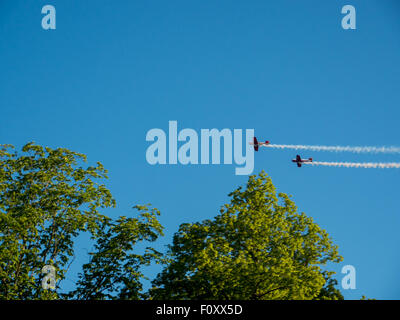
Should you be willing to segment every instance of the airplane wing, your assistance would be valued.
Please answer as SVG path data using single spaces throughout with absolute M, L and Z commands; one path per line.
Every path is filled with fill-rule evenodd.
M 301 162 L 297 162 L 297 166 L 300 167 L 302 166 Z
M 257 151 L 258 151 L 259 146 L 258 141 L 256 137 L 253 138 L 254 150 Z

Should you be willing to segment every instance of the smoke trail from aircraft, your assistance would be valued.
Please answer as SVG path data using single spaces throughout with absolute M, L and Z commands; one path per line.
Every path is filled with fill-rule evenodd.
M 317 162 L 319 161 L 315 162 L 303 163 L 303 164 L 315 166 L 324 166 L 337 167 L 358 168 L 379 168 L 383 169 L 392 168 L 400 168 L 400 163 L 362 163 L 342 162 Z
M 393 147 L 395 146 L 388 147 L 358 146 L 329 146 L 307 145 L 294 145 L 272 144 L 262 145 L 262 147 L 270 148 L 283 149 L 305 150 L 314 151 L 342 152 L 363 153 L 400 153 L 400 147 Z

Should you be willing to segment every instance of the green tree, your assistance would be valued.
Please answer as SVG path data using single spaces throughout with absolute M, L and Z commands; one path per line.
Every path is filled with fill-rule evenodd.
M 94 236 L 107 218 L 98 212 L 98 208 L 112 207 L 116 204 L 109 190 L 102 184 L 98 184 L 94 180 L 107 178 L 106 171 L 99 162 L 96 166 L 82 167 L 86 159 L 84 155 L 61 148 L 53 150 L 30 143 L 22 147 L 22 154 L 18 154 L 10 145 L 2 145 L 0 153 L 0 299 L 52 299 L 58 297 L 57 292 L 42 288 L 42 268 L 46 265 L 52 265 L 56 271 L 57 286 L 64 278 L 73 257 L 73 249 L 74 239 L 82 232 L 91 232 Z
M 109 219 L 104 222 L 100 230 L 94 247 L 94 251 L 90 253 L 90 262 L 83 266 L 83 273 L 80 274 L 76 289 L 67 296 L 82 300 L 105 299 L 127 299 L 136 300 L 146 298 L 142 291 L 142 280 L 146 279 L 141 270 L 142 267 L 148 265 L 155 260 L 157 264 L 162 261 L 162 255 L 151 247 L 146 247 L 143 254 L 139 254 L 133 251 L 135 245 L 140 241 L 155 241 L 162 233 L 162 227 L 157 218 L 160 212 L 156 209 L 150 209 L 145 206 L 134 206 L 140 213 L 139 218 L 128 218 L 124 216 L 118 218 L 115 222 Z
M 245 190 L 240 187 L 230 194 L 231 202 L 222 207 L 219 214 L 214 219 L 190 224 L 186 223 L 181 225 L 168 250 L 169 262 L 153 282 L 153 288 L 149 291 L 153 299 L 325 299 L 340 299 L 329 280 L 333 273 L 322 269 L 328 262 L 340 262 L 342 258 L 326 232 L 303 213 L 298 213 L 294 202 L 284 193 L 277 194 L 270 178 L 263 172 L 258 176 L 250 176 Z
M 95 182 L 96 179 L 105 179 L 107 172 L 99 162 L 96 166 L 82 167 L 86 161 L 85 155 L 60 148 L 54 150 L 29 143 L 22 148 L 22 156 L 13 150 L 13 146 L 7 145 L 0 146 L 0 299 L 53 299 L 62 298 L 93 299 L 137 299 L 145 297 L 142 291 L 142 281 L 145 277 L 141 271 L 142 267 L 148 265 L 153 261 L 162 262 L 162 255 L 151 247 L 145 247 L 142 254 L 133 253 L 134 246 L 141 242 L 155 241 L 162 233 L 162 227 L 157 218 L 159 210 L 145 206 L 134 206 L 139 212 L 139 218 L 130 218 L 123 216 L 113 220 L 99 213 L 98 208 L 115 207 L 115 202 L 109 190 L 102 184 Z M 65 294 L 59 294 L 59 284 L 63 280 L 74 257 L 73 247 L 75 238 L 82 232 L 89 232 L 95 244 L 88 263 L 84 265 L 75 290 Z M 42 285 L 43 276 L 42 268 L 47 265 L 54 267 L 56 272 L 56 290 L 44 289 Z
M 342 294 L 336 287 L 338 285 L 338 281 L 335 279 L 331 278 L 331 274 L 329 273 L 323 272 L 323 275 L 326 281 L 324 286 L 321 290 L 316 298 L 316 300 L 344 300 L 344 298 Z

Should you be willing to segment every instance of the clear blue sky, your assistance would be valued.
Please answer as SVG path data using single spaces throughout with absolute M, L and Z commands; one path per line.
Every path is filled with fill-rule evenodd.
M 107 212 L 112 216 L 133 214 L 132 205 L 150 203 L 161 210 L 161 222 L 165 227 L 166 236 L 159 241 L 158 249 L 169 243 L 179 224 L 213 217 L 228 199 L 227 194 L 246 181 L 247 177 L 234 175 L 234 165 L 204 166 L 151 166 L 146 162 L 145 153 L 150 143 L 145 141 L 146 132 L 153 128 L 168 129 L 168 120 L 178 120 L 178 129 L 192 128 L 198 131 L 203 128 L 254 128 L 257 136 L 275 143 L 341 145 L 400 145 L 399 121 L 400 113 L 400 3 L 396 0 L 360 0 L 200 1 L 175 1 L 1 0 L 0 7 L 0 142 L 13 144 L 19 148 L 28 141 L 52 147 L 64 147 L 87 154 L 90 162 L 101 161 L 110 172 L 107 184 L 118 202 L 118 209 Z M 342 265 L 351 264 L 357 269 L 357 289 L 343 291 L 346 298 L 400 299 L 400 257 L 398 246 L 400 238 L 399 185 L 400 170 L 358 169 L 311 167 L 297 168 L 289 161 L 297 152 L 263 149 L 256 156 L 255 173 L 265 170 L 272 178 L 278 190 L 292 195 L 300 210 L 310 216 L 330 234 L 345 260 L 335 268 L 340 283 Z M 400 155 L 357 155 L 319 152 L 301 155 L 324 161 L 399 161 Z M 53 4 L 57 11 L 57 30 L 44 31 L 41 27 L 41 7 L 46 4 Z M 357 30 L 342 30 L 341 25 L 341 7 L 346 4 L 355 5 L 357 12 Z M 80 249 L 72 271 L 76 272 L 83 261 L 85 251 Z M 75 276 L 71 273 L 64 286 L 70 286 Z M 80 248 L 88 245 L 85 239 L 80 239 Z M 152 276 L 157 270 L 153 268 L 147 273 Z

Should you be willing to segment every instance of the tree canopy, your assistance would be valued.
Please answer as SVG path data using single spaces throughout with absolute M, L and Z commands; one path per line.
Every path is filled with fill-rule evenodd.
M 141 267 L 149 265 L 153 260 L 157 263 L 162 262 L 162 254 L 150 247 L 146 247 L 144 254 L 139 254 L 133 250 L 136 243 L 143 241 L 155 241 L 162 233 L 163 228 L 157 219 L 159 212 L 157 209 L 150 209 L 146 206 L 134 206 L 140 213 L 139 218 L 128 218 L 124 216 L 120 217 L 115 221 L 107 220 L 102 226 L 98 233 L 99 234 L 93 252 L 90 252 L 90 262 L 83 266 L 83 273 L 80 274 L 76 289 L 67 296 L 80 300 L 107 299 L 126 299 L 135 300 L 147 298 L 143 291 L 142 279 L 146 278 L 142 272 Z
M 222 299 L 226 300 L 243 299 L 340 299 L 341 295 L 336 291 L 330 278 L 333 273 L 322 269 L 329 262 L 340 262 L 342 258 L 326 231 L 322 229 L 310 218 L 303 213 L 299 213 L 293 201 L 284 193 L 277 194 L 270 178 L 263 171 L 258 177 L 254 175 L 249 177 L 246 188 L 240 187 L 228 195 L 232 198 L 230 203 L 223 206 L 215 218 L 199 222 L 182 224 L 173 238 L 173 244 L 169 246 L 169 262 L 153 282 L 151 293 L 154 299 Z M 325 282 L 328 286 L 324 288 Z
M 157 209 L 148 210 L 147 206 L 135 206 L 140 212 L 140 218 L 128 218 L 123 215 L 114 221 L 99 212 L 99 208 L 115 207 L 115 201 L 110 192 L 103 184 L 96 182 L 107 178 L 107 172 L 99 161 L 96 166 L 85 167 L 86 156 L 63 148 L 51 149 L 29 143 L 22 148 L 22 155 L 14 151 L 12 146 L 3 146 L 0 150 L 0 299 L 60 299 L 58 284 L 63 280 L 74 257 L 74 241 L 81 232 L 89 232 L 96 243 L 89 263 L 83 266 L 83 272 L 78 281 L 76 290 L 64 296 L 64 298 L 73 297 L 85 299 L 95 299 L 110 298 L 113 291 L 117 286 L 121 289 L 118 298 L 139 298 L 141 287 L 139 280 L 143 277 L 138 266 L 149 264 L 152 259 L 158 258 L 160 254 L 150 248 L 142 255 L 129 253 L 135 243 L 144 240 L 154 241 L 163 231 L 156 218 L 159 213 Z M 43 287 L 42 282 L 44 275 L 42 271 L 45 266 L 55 267 L 56 290 Z
M 138 213 L 135 217 L 119 216 L 113 220 L 100 212 L 104 208 L 115 207 L 116 202 L 110 192 L 102 182 L 107 178 L 107 172 L 101 163 L 97 162 L 96 166 L 87 166 L 85 155 L 62 148 L 53 149 L 29 143 L 19 153 L 10 145 L 0 146 L 0 299 L 221 299 L 226 300 L 245 299 L 343 299 L 332 272 L 325 269 L 327 262 L 340 262 L 342 258 L 326 231 L 320 228 L 311 218 L 300 212 L 287 194 L 277 193 L 271 180 L 264 172 L 249 177 L 247 185 L 230 193 L 230 202 L 222 206 L 219 214 L 213 218 L 199 222 L 182 224 L 175 234 L 166 255 L 147 245 L 163 235 L 163 226 L 158 222 L 159 210 L 148 206 L 134 205 Z M 74 259 L 74 245 L 77 235 L 89 232 L 93 245 L 73 290 L 62 294 L 60 286 Z M 153 263 L 162 263 L 164 267 L 152 282 L 152 287 L 145 292 L 143 284 L 145 277 L 142 268 Z M 54 288 L 44 286 L 43 282 L 48 283 L 42 271 L 45 266 L 54 267 L 56 282 Z

